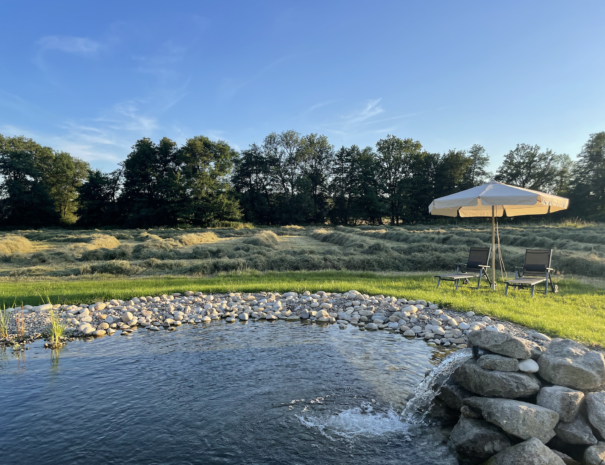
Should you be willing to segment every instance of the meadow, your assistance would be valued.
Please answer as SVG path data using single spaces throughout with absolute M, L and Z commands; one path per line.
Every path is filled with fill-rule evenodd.
M 480 313 L 525 325 L 553 336 L 570 337 L 587 343 L 605 345 L 605 227 L 597 224 L 507 225 L 499 228 L 503 260 L 507 271 L 505 275 L 498 271 L 499 280 L 512 277 L 514 266 L 522 265 L 524 248 L 552 248 L 560 293 L 530 297 L 528 291 L 512 291 L 504 298 L 502 283 L 494 293 L 485 285 L 480 291 L 464 285 L 457 293 L 449 282 L 437 289 L 433 274 L 444 271 L 453 272 L 454 263 L 467 261 L 469 246 L 488 245 L 491 239 L 489 224 L 485 224 L 399 227 L 309 227 L 295 226 L 256 228 L 249 225 L 214 229 L 86 230 L 53 229 L 3 232 L 0 236 L 0 305 L 37 304 L 49 299 L 54 303 L 79 303 L 192 290 L 207 292 L 313 291 L 342 292 L 352 289 L 367 293 L 428 300 L 447 308 Z

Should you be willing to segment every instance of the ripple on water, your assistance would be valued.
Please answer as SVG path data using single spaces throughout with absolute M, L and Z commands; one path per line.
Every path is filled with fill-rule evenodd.
M 357 330 L 278 321 L 228 325 L 220 321 L 206 326 L 183 326 L 172 332 L 139 330 L 129 337 L 107 337 L 90 342 L 73 342 L 52 355 L 37 342 L 18 357 L 6 350 L 0 350 L 0 447 L 3 464 L 178 463 L 222 464 L 229 463 L 286 463 L 409 464 L 456 463 L 439 429 L 405 425 L 398 417 L 409 395 L 422 380 L 426 369 L 438 363 L 447 354 L 420 341 L 409 341 L 398 335 L 382 332 L 370 333 Z

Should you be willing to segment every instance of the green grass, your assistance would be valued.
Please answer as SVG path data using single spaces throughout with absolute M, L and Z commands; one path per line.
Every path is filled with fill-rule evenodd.
M 0 284 L 0 307 L 3 301 L 8 305 L 16 301 L 34 305 L 42 304 L 40 294 L 57 303 L 87 303 L 114 298 L 127 299 L 136 296 L 156 295 L 190 290 L 211 293 L 236 291 L 247 292 L 270 291 L 280 292 L 293 291 L 302 292 L 306 290 L 314 291 L 343 292 L 353 289 L 373 295 L 381 294 L 412 299 L 423 299 L 434 302 L 445 308 L 452 308 L 462 311 L 472 310 L 478 313 L 521 324 L 553 336 L 570 338 L 591 344 L 605 346 L 605 290 L 572 280 L 559 280 L 560 294 L 538 294 L 532 299 L 527 291 L 510 291 L 508 297 L 503 296 L 503 284 L 494 293 L 487 287 L 477 290 L 462 286 L 458 291 L 453 291 L 452 283 L 443 283 L 440 289 L 436 289 L 436 280 L 430 275 L 423 274 L 405 275 L 391 275 L 363 272 L 321 271 L 317 272 L 250 273 L 225 274 L 206 278 L 173 277 L 125 279 L 107 279 L 60 281 L 5 281 Z

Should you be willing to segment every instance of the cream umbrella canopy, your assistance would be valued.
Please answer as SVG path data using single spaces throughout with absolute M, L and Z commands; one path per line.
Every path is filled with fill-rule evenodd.
M 510 217 L 528 215 L 540 215 L 567 209 L 570 201 L 565 198 L 532 190 L 504 184 L 492 180 L 489 183 L 434 200 L 429 206 L 429 211 L 431 215 L 455 217 L 492 217 L 492 289 L 495 289 L 495 218 L 505 216 Z

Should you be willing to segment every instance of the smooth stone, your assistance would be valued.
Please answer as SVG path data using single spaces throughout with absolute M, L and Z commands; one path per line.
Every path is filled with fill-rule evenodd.
M 561 386 L 553 386 L 549 387 L 543 387 L 538 394 L 536 404 L 557 412 L 562 422 L 570 422 L 574 420 L 584 400 L 584 393 Z
M 530 358 L 530 359 L 523 360 L 519 362 L 519 371 L 521 371 L 527 373 L 537 373 L 539 370 L 539 366 L 537 362 Z
M 478 366 L 474 359 L 470 359 L 460 366 L 454 373 L 453 377 L 454 381 L 466 389 L 476 394 L 487 397 L 500 397 L 513 399 L 515 398 L 529 396 L 539 392 L 541 386 L 539 381 L 534 375 L 516 372 L 506 372 L 485 370 Z
M 403 334 L 404 336 L 409 337 L 415 337 L 416 333 L 412 330 L 408 329 Z
M 369 323 L 365 325 L 365 329 L 368 330 L 378 330 L 378 325 L 374 323 Z
M 556 435 L 568 444 L 585 445 L 596 445 L 598 441 L 594 435 L 591 427 L 587 420 L 581 414 L 576 416 L 575 420 L 568 422 L 560 422 L 555 429 Z
M 511 446 L 510 440 L 501 429 L 483 420 L 472 419 L 461 417 L 451 432 L 450 438 L 457 452 L 467 456 L 475 461 L 481 461 L 489 458 L 506 448 Z
M 514 372 L 518 371 L 519 363 L 517 359 L 506 357 L 500 355 L 492 354 L 488 354 L 480 357 L 477 361 L 477 365 L 482 368 L 486 370 L 495 371 L 510 372 Z
M 604 390 L 599 392 L 591 393 L 586 393 L 586 406 L 588 419 L 590 423 L 601 435 L 601 437 L 605 437 L 605 394 Z
M 587 448 L 583 455 L 585 465 L 603 465 L 605 462 L 605 442 L 598 442 L 598 444 Z
M 605 384 L 605 357 L 601 352 L 593 351 L 579 343 L 565 339 L 554 339 L 546 351 L 538 360 L 540 376 L 551 383 L 575 389 L 595 389 Z
M 240 313 L 238 316 L 239 319 L 243 321 L 247 321 L 248 319 L 249 318 L 247 313 Z
M 559 415 L 554 411 L 532 404 L 515 400 L 475 397 L 464 399 L 464 404 L 480 410 L 484 419 L 498 426 L 508 433 L 525 440 L 531 438 L 536 438 L 545 443 L 551 440 L 555 435 L 554 427 L 556 426 L 559 420 Z
M 484 465 L 565 465 L 562 459 L 536 438 L 532 438 L 521 443 L 503 450 L 488 460 Z
M 121 317 L 121 319 L 123 322 L 127 322 L 133 319 L 133 314 L 130 312 L 124 312 Z
M 472 331 L 468 336 L 469 341 L 472 346 L 477 346 L 497 354 L 522 360 L 530 358 L 531 354 L 531 342 L 502 332 Z
M 105 330 L 103 330 L 99 329 L 99 330 L 94 331 L 93 335 L 96 337 L 101 337 L 106 335 L 107 334 Z

